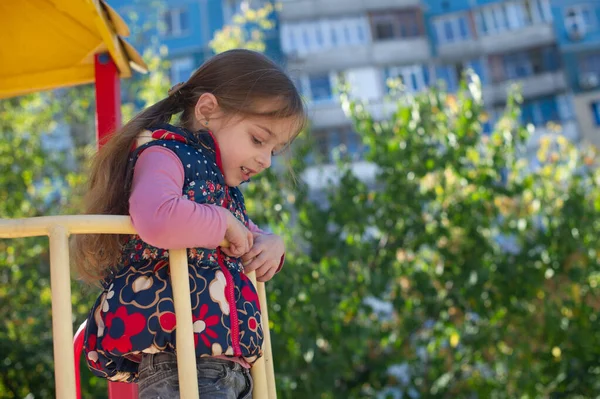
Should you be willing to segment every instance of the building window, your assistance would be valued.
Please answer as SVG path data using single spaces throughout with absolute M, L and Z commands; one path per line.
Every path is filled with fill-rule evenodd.
M 379 40 L 394 39 L 396 34 L 394 27 L 394 22 L 390 16 L 385 17 L 379 17 L 374 20 L 374 31 L 375 29 L 374 35 L 375 39 Z
M 435 18 L 433 22 L 434 30 L 439 43 L 440 45 L 464 41 L 471 39 L 472 36 L 468 19 L 466 14 L 457 14 Z
M 469 38 L 470 36 L 470 31 L 467 19 L 463 17 L 459 19 L 459 33 L 461 38 Z
M 349 130 L 346 136 L 346 143 L 345 143 L 348 153 L 356 159 L 360 159 L 364 153 L 365 149 L 362 143 L 360 136 L 353 130 Z
M 349 126 L 345 126 L 343 127 L 333 128 L 314 132 L 314 135 L 317 146 L 317 154 L 327 163 L 331 163 L 335 162 L 334 151 L 339 150 L 344 154 L 350 156 L 353 161 L 357 161 L 361 159 L 365 152 L 365 147 L 362 143 L 360 136 Z
M 537 23 L 552 22 L 552 15 L 549 0 L 525 0 L 523 1 L 511 1 L 501 2 L 491 5 L 482 7 L 475 12 L 475 19 L 478 33 L 481 35 L 492 35 L 501 33 L 507 31 L 520 29 L 526 26 Z
M 550 97 L 544 97 L 524 102 L 521 108 L 521 121 L 525 124 L 531 124 L 542 127 L 551 122 L 556 123 L 562 122 L 560 106 L 560 100 L 556 97 L 552 96 Z
M 595 126 L 600 127 L 600 102 L 596 101 L 591 103 L 591 108 L 594 120 Z
M 519 53 L 508 54 L 503 57 L 504 61 L 505 77 L 508 79 L 515 79 L 524 78 L 528 76 L 533 75 L 533 66 L 531 60 L 526 52 L 517 52 Z
M 550 5 L 551 0 L 533 0 L 536 5 L 539 11 L 542 21 L 547 23 L 553 21 L 553 18 L 551 8 L 551 3 Z
M 333 47 L 337 47 L 338 45 L 338 41 L 336 31 L 333 29 L 330 30 L 331 36 L 331 42 Z
M 437 80 L 443 81 L 446 87 L 444 88 L 449 92 L 455 92 L 458 88 L 462 73 L 463 72 L 462 65 L 458 64 L 448 65 L 438 66 L 436 69 L 436 76 Z
M 575 119 L 576 116 L 574 110 L 573 100 L 571 95 L 566 94 L 562 94 L 557 96 L 556 98 L 558 106 L 558 110 L 561 121 L 569 121 Z
M 504 8 L 505 4 L 496 4 L 484 7 L 477 11 L 475 15 L 477 28 L 481 35 L 488 35 L 500 33 L 509 29 L 510 24 L 509 21 L 509 12 Z
M 595 27 L 597 24 L 597 20 L 595 15 L 594 10 L 590 5 L 580 5 L 576 6 L 571 6 L 565 9 L 565 24 L 568 26 L 572 24 L 576 24 L 589 29 Z
M 307 31 L 308 30 L 302 31 L 303 43 L 306 48 L 310 48 L 312 45 L 310 38 L 309 40 L 309 35 Z
M 455 35 L 452 22 L 448 20 L 447 20 L 443 22 L 444 30 L 444 35 L 443 35 L 448 42 L 454 42 L 455 40 Z
M 359 43 L 363 43 L 366 41 L 363 27 L 360 25 L 358 25 L 357 28 L 357 35 L 358 41 Z
M 414 93 L 422 91 L 426 89 L 429 83 L 429 75 L 428 67 L 420 65 L 414 65 L 412 66 L 390 67 L 385 70 L 386 86 L 388 88 L 388 92 L 392 90 L 389 84 L 389 80 L 398 80 L 402 85 L 402 91 L 409 93 Z
M 466 69 L 470 69 L 479 77 L 482 84 L 484 84 L 488 83 L 488 80 L 484 65 L 484 62 L 480 59 L 473 59 L 465 64 L 466 68 Z
M 383 40 L 418 37 L 424 35 L 424 29 L 421 18 L 420 12 L 416 10 L 403 11 L 380 13 L 375 13 L 371 14 L 371 20 L 374 40 Z
M 542 72 L 546 72 L 550 71 L 553 72 L 558 70 L 562 67 L 561 62 L 557 47 L 555 46 L 549 46 L 547 47 L 543 47 L 541 50 L 542 68 Z
M 316 26 L 315 33 L 315 37 L 317 46 L 322 47 L 324 46 L 323 34 L 322 33 L 321 28 L 320 26 Z
M 347 24 L 345 24 L 343 28 L 344 32 L 344 37 L 347 43 L 349 43 L 352 41 L 351 36 L 351 34 L 349 28 Z
M 515 52 L 507 54 L 492 56 L 490 58 L 490 65 L 494 73 L 494 81 L 495 83 L 504 81 L 508 79 L 521 79 L 529 76 L 556 71 L 560 68 L 560 60 L 556 46 L 546 46 L 524 51 Z
M 449 92 L 453 92 L 457 91 L 461 80 L 464 76 L 465 72 L 470 69 L 478 75 L 483 83 L 487 82 L 486 75 L 481 60 L 477 59 L 473 59 L 473 60 L 451 64 L 439 65 L 435 67 L 436 79 L 444 82 L 446 90 Z
M 546 23 L 552 21 L 552 15 L 550 5 L 550 0 L 524 0 L 523 4 L 525 9 L 525 12 L 527 16 L 527 22 L 530 24 Z
M 194 62 L 192 57 L 184 57 L 186 58 L 173 59 L 171 62 L 171 79 L 173 84 L 187 81 L 194 71 Z
M 329 101 L 333 100 L 333 94 L 331 80 L 329 74 L 324 74 L 322 75 L 317 75 L 309 76 L 309 87 L 311 95 L 310 95 L 312 102 L 320 102 Z
M 579 58 L 579 68 L 582 73 L 589 74 L 591 73 L 596 74 L 600 74 L 600 53 L 593 53 L 584 55 Z
M 288 55 L 298 55 L 302 56 L 326 51 L 332 48 L 364 44 L 370 39 L 364 34 L 368 23 L 365 17 L 360 18 L 323 19 L 318 21 L 308 21 L 282 24 L 281 31 L 281 40 L 284 53 Z
M 166 11 L 162 14 L 162 21 L 164 29 L 163 34 L 166 36 L 181 36 L 187 33 L 189 26 L 189 16 L 187 10 L 180 8 L 175 9 L 171 9 Z

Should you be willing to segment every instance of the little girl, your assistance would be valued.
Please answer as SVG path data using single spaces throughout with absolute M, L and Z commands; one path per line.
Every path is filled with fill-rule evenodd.
M 79 235 L 74 241 L 74 259 L 84 280 L 100 283 L 104 289 L 89 315 L 85 340 L 86 361 L 94 374 L 115 381 L 138 382 L 140 398 L 179 398 L 176 356 L 176 322 L 169 272 L 169 249 L 188 248 L 189 271 L 200 397 L 205 398 L 251 398 L 252 386 L 249 368 L 262 354 L 263 332 L 257 292 L 245 273 L 256 271 L 257 281 L 268 281 L 283 265 L 284 243 L 279 236 L 265 233 L 253 224 L 247 215 L 239 186 L 270 166 L 272 156 L 290 145 L 305 124 L 306 112 L 300 96 L 289 77 L 269 59 L 258 53 L 245 50 L 233 50 L 213 57 L 196 71 L 187 82 L 176 85 L 165 99 L 141 112 L 114 135 L 98 153 L 91 172 L 87 211 L 91 214 L 129 214 L 138 235 Z M 173 115 L 180 114 L 180 122 L 177 126 L 169 124 Z M 219 246 L 225 239 L 229 242 L 228 248 Z

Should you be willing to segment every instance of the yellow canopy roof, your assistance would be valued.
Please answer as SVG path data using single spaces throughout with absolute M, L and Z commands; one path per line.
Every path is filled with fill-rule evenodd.
M 143 72 L 147 70 L 145 63 L 135 49 L 122 38 L 129 36 L 129 29 L 120 16 L 102 0 L 0 0 L 0 94 L 0 99 L 37 91 L 94 82 L 94 55 L 98 53 L 109 52 L 117 67 L 121 78 L 130 77 L 133 69 Z

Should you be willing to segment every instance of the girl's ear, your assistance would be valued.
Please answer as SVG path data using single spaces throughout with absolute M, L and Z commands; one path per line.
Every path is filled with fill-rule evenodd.
M 205 122 L 207 122 L 216 115 L 219 109 L 219 105 L 217 99 L 213 94 L 209 93 L 203 93 L 199 98 L 195 106 L 194 113 L 195 118 L 199 125 L 205 126 Z

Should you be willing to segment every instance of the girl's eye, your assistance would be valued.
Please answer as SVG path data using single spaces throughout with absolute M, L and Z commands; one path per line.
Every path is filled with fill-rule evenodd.
M 262 145 L 263 143 L 263 142 L 259 140 L 254 136 L 252 136 L 252 142 L 257 145 Z

